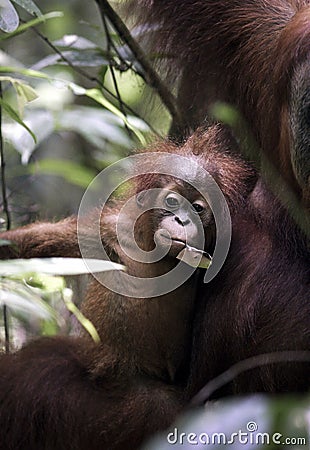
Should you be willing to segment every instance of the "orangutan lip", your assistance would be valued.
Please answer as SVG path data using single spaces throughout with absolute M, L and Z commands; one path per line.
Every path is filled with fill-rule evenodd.
M 185 242 L 181 240 L 172 238 L 162 233 L 160 233 L 160 236 L 166 239 L 182 245 L 188 250 L 192 252 L 199 253 L 209 259 L 212 260 L 212 258 L 210 254 L 204 250 L 198 249 L 195 247 L 191 246 Z
M 163 233 L 160 233 L 160 236 L 163 238 L 167 239 L 167 240 L 175 242 L 175 243 L 183 245 L 185 247 L 187 246 L 186 242 L 185 242 L 181 240 L 172 238 Z

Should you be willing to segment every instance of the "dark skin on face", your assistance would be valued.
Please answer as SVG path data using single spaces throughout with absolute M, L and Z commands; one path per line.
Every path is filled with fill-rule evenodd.
M 152 203 L 157 208 L 153 212 L 153 216 L 154 228 L 156 229 L 155 236 L 156 243 L 162 246 L 171 245 L 169 252 L 170 256 L 176 257 L 186 244 L 195 248 L 201 238 L 202 226 L 207 233 L 204 237 L 208 242 L 207 246 L 210 248 L 215 235 L 215 227 L 212 212 L 205 198 L 193 188 L 186 184 L 179 182 L 178 184 L 168 183 L 166 187 L 161 191 L 155 199 L 149 198 L 152 195 L 143 192 L 137 195 L 137 203 L 140 208 L 151 207 Z

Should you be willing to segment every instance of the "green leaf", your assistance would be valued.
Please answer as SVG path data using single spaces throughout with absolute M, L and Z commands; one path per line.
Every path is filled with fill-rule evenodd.
M 43 289 L 36 289 L 29 286 L 24 278 L 15 277 L 13 278 L 2 278 L 0 285 L 0 305 L 7 304 L 13 313 L 22 314 L 33 315 L 43 319 L 56 318 L 55 312 L 46 302 L 42 300 L 41 295 L 45 293 Z
M 38 16 L 42 16 L 42 13 L 35 3 L 31 0 L 13 0 L 13 2 L 17 4 L 27 11 L 29 14 Z
M 31 77 L 42 79 L 51 80 L 52 78 L 46 74 L 35 70 L 22 68 L 21 67 L 5 66 L 0 66 L 0 73 L 18 73 L 26 76 Z
M 28 286 L 41 289 L 46 293 L 52 293 L 58 291 L 63 291 L 66 287 L 66 285 L 64 277 L 60 276 L 49 275 L 40 273 L 41 274 L 35 273 L 30 276 L 29 279 L 25 280 Z
M 210 112 L 214 117 L 215 119 L 228 125 L 232 127 L 235 127 L 238 122 L 240 118 L 240 116 L 236 108 L 226 103 L 222 102 L 216 102 L 212 107 L 210 111 Z
M 35 272 L 48 274 L 61 275 L 77 275 L 98 272 L 102 272 L 114 270 L 124 270 L 124 266 L 109 261 L 92 259 L 70 258 L 40 258 L 26 259 L 6 260 L 0 261 L 0 276 L 4 276 Z
M 26 112 L 25 121 L 34 133 L 36 137 L 36 141 L 35 143 L 25 129 L 21 127 L 18 123 L 3 123 L 3 136 L 22 156 L 22 164 L 27 164 L 31 155 L 38 145 L 53 133 L 54 129 L 54 118 L 50 111 L 31 109 Z
M 14 7 L 10 1 L 11 0 L 0 0 L 0 29 L 7 33 L 11 33 L 15 31 L 18 27 L 19 23 L 19 18 L 17 13 Z
M 39 24 L 47 20 L 56 18 L 63 17 L 63 13 L 61 12 L 56 12 L 56 11 L 41 16 L 28 22 L 24 24 L 23 24 L 16 29 L 16 27 L 13 29 L 16 31 L 10 30 L 10 32 L 9 33 L 5 35 L 0 37 L 0 41 L 3 41 L 12 37 L 12 36 L 16 36 L 24 32 L 30 28 Z M 7 1 L 9 0 L 0 0 L 0 2 Z M 1 20 L 0 22 L 0 29 L 1 27 Z
M 30 102 L 34 100 L 38 97 L 34 89 L 30 86 L 25 83 L 13 83 L 17 96 L 18 106 L 20 115 L 23 114 L 25 105 Z
M 101 51 L 96 49 L 78 50 L 73 50 L 62 51 L 63 57 L 76 66 L 83 67 L 100 67 L 104 65 L 108 66 L 109 64 L 108 60 L 104 57 Z M 34 65 L 36 70 L 40 70 L 47 67 L 55 65 L 66 65 L 68 64 L 61 56 L 56 54 L 52 54 L 44 58 L 40 61 Z
M 107 142 L 112 142 L 119 146 L 130 148 L 132 144 L 129 138 L 128 133 L 124 130 L 123 123 L 120 119 L 109 111 L 96 107 L 75 106 L 70 110 L 61 111 L 57 116 L 57 130 L 72 130 L 81 135 L 101 151 Z
M 22 80 L 15 78 L 7 76 L 0 76 L 0 81 L 5 81 L 10 82 L 15 90 L 17 97 L 18 106 L 19 112 L 20 117 L 23 113 L 25 105 L 31 101 L 35 100 L 38 97 L 34 89 L 28 84 Z
M 30 298 L 24 292 L 16 293 L 11 291 L 4 290 L 0 290 L 0 305 L 6 304 L 13 312 L 18 313 L 31 313 L 31 315 L 42 319 L 50 319 L 53 314 L 50 307 L 37 297 L 37 298 L 32 294 Z
M 57 47 L 66 48 L 83 50 L 90 49 L 99 48 L 96 44 L 85 38 L 77 35 L 65 35 L 60 39 L 52 43 Z
M 96 329 L 90 320 L 85 317 L 82 313 L 72 301 L 71 298 L 66 298 L 65 294 L 64 296 L 64 301 L 67 308 L 76 318 L 86 330 L 90 335 L 94 341 L 94 342 L 98 343 L 100 342 L 100 338 L 98 333 Z
M 75 83 L 70 83 L 71 88 L 76 95 L 85 95 L 94 100 L 100 104 L 120 118 L 126 124 L 128 128 L 132 130 L 134 134 L 135 134 L 142 145 L 146 145 L 146 140 L 142 133 L 131 123 L 129 118 L 123 114 L 120 110 L 107 100 L 99 89 L 95 88 L 87 90 L 81 87 L 74 84 Z
M 28 103 L 34 100 L 39 97 L 38 96 L 35 90 L 29 85 L 27 83 L 17 80 L 13 82 L 14 88 L 15 88 L 18 95 L 23 101 L 24 103 Z
M 27 130 L 28 132 L 32 137 L 35 143 L 36 141 L 36 137 L 29 127 L 25 124 L 15 110 L 8 104 L 0 98 L 0 106 L 9 114 L 11 118 Z

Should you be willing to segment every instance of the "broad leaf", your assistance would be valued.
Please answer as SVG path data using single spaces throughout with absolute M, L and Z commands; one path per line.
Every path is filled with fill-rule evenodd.
M 61 39 L 53 42 L 54 45 L 58 47 L 64 48 L 77 49 L 82 50 L 99 48 L 96 44 L 85 38 L 77 35 L 64 35 Z
M 7 103 L 2 99 L 0 97 L 0 104 L 3 109 L 8 113 L 11 118 L 28 131 L 28 132 L 31 136 L 33 139 L 35 143 L 36 141 L 36 137 L 35 135 L 29 127 L 23 121 L 15 110 Z
M 115 106 L 106 99 L 103 94 L 100 90 L 95 88 L 91 89 L 85 89 L 80 86 L 75 85 L 74 83 L 69 83 L 71 88 L 76 95 L 85 95 L 91 98 L 100 104 L 120 118 L 127 126 L 137 137 L 142 145 L 146 145 L 146 141 L 143 135 L 139 129 L 131 122 L 131 118 L 126 116 Z
M 51 80 L 52 78 L 46 74 L 32 69 L 28 69 L 20 67 L 8 66 L 0 66 L 0 73 L 18 73 L 26 76 L 31 77 L 48 80 Z
M 28 29 L 41 23 L 45 21 L 46 20 L 56 18 L 63 17 L 63 13 L 59 12 L 53 12 L 43 15 L 24 24 L 23 24 L 19 27 L 14 28 L 14 30 L 10 30 L 9 34 L 0 37 L 0 41 L 2 41 L 10 38 L 10 37 L 18 35 L 22 33 Z M 7 1 L 9 0 L 0 0 L 0 2 Z M 1 21 L 1 17 L 0 15 L 0 19 Z M 0 11 L 1 13 L 1 8 Z
M 16 78 L 5 76 L 0 76 L 0 81 L 5 81 L 10 82 L 15 90 L 17 97 L 18 107 L 20 116 L 23 115 L 25 105 L 30 102 L 34 100 L 38 97 L 34 89 L 28 84 L 22 80 Z
M 106 147 L 106 142 L 112 142 L 120 146 L 130 148 L 132 144 L 128 135 L 124 129 L 122 120 L 110 112 L 101 108 L 95 108 L 79 106 L 74 106 L 74 109 L 60 112 L 57 116 L 57 129 L 64 130 L 72 130 L 78 133 L 95 146 L 101 150 Z
M 31 0 L 13 0 L 13 2 L 17 4 L 27 11 L 29 14 L 37 16 L 42 16 L 42 13 L 35 3 Z
M 34 258 L 32 259 L 21 259 L 0 261 L 0 276 L 5 276 L 18 274 L 35 272 L 58 275 L 76 275 L 99 272 L 102 272 L 114 270 L 124 270 L 124 266 L 108 261 L 92 259 L 70 258 Z
M 103 65 L 109 65 L 109 61 L 105 58 L 100 50 L 96 49 L 77 50 L 73 49 L 62 52 L 63 57 L 76 66 L 83 67 L 100 67 Z M 34 65 L 33 68 L 36 70 L 41 70 L 44 68 L 55 65 L 67 65 L 67 62 L 62 59 L 61 55 L 53 54 L 46 57 Z
M 38 301 L 38 298 L 34 298 L 33 294 L 31 299 L 27 297 L 21 293 L 19 294 L 4 290 L 0 290 L 0 305 L 6 304 L 8 307 L 16 313 L 31 313 L 31 315 L 42 319 L 50 319 L 52 315 L 51 310 L 46 303 Z
M 0 0 L 0 29 L 5 32 L 8 33 L 14 32 L 18 27 L 19 23 L 19 18 L 17 13 L 14 7 L 10 1 L 11 0 Z
M 23 128 L 17 123 L 3 123 L 3 134 L 5 138 L 22 156 L 21 160 L 23 164 L 27 164 L 31 155 L 38 145 L 53 133 L 54 129 L 54 119 L 51 112 L 43 110 L 29 110 L 26 115 L 24 123 L 30 128 L 32 129 L 36 137 L 36 141 L 34 141 L 24 128 Z

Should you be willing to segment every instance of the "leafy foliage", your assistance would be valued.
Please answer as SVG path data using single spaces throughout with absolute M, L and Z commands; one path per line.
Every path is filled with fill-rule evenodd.
M 35 320 L 35 330 L 45 335 L 54 334 L 60 331 L 65 325 L 57 304 L 62 300 L 68 309 L 88 331 L 95 341 L 99 341 L 99 337 L 94 327 L 79 311 L 72 302 L 72 290 L 67 288 L 63 277 L 50 275 L 78 275 L 90 273 L 90 266 L 92 272 L 102 272 L 112 270 L 123 270 L 122 266 L 106 261 L 71 258 L 45 258 L 37 259 L 0 261 L 0 307 L 5 305 L 9 308 L 14 336 L 20 334 L 18 321 L 31 329 L 31 324 Z M 14 344 L 19 345 L 18 339 L 14 338 Z M 69 319 L 69 314 L 65 314 L 66 318 Z
M 20 223 L 20 205 L 25 203 L 25 210 L 33 208 L 33 195 L 40 211 L 42 206 L 38 197 L 40 190 L 33 190 L 31 180 L 48 176 L 54 179 L 62 179 L 69 191 L 74 187 L 82 192 L 101 169 L 127 152 L 138 143 L 146 144 L 149 128 L 143 120 L 134 116 L 131 107 L 124 104 L 119 94 L 117 85 L 111 86 L 111 73 L 115 76 L 114 70 L 136 72 L 126 66 L 125 53 L 118 52 L 118 36 L 113 32 L 105 35 L 95 27 L 87 25 L 89 36 L 63 33 L 54 40 L 49 36 L 51 28 L 58 27 L 62 19 L 69 19 L 69 11 L 64 7 L 63 11 L 42 12 L 32 0 L 0 0 L 0 40 L 6 45 L 17 42 L 17 51 L 27 41 L 26 48 L 30 51 L 32 60 L 20 60 L 17 52 L 14 58 L 5 49 L 0 56 L 0 105 L 3 115 L 1 130 L 5 145 L 6 173 L 8 191 L 19 185 L 20 180 L 26 180 L 26 187 L 14 196 L 10 209 L 14 222 Z M 59 331 L 59 319 L 57 302 L 51 302 L 49 287 L 62 278 L 44 275 L 44 283 L 40 285 L 36 273 L 45 273 L 57 275 L 80 274 L 88 272 L 82 260 L 64 261 L 59 258 L 42 261 L 15 260 L 0 263 L 0 303 L 9 307 L 13 335 L 20 334 L 16 319 L 28 329 L 34 318 L 43 323 L 36 331 L 45 334 L 47 327 L 52 334 Z M 64 300 L 70 310 L 97 339 L 96 333 L 75 308 L 68 296 L 68 290 L 63 283 L 58 296 Z M 75 135 L 76 148 L 72 153 L 73 160 L 66 155 L 72 134 Z M 56 154 L 51 143 L 58 136 L 62 136 L 61 152 Z M 101 271 L 111 269 L 110 263 L 97 261 L 92 268 L 96 271 L 96 265 Z M 50 53 L 42 52 L 40 42 L 47 42 Z M 46 198 L 41 200 L 47 205 L 47 213 L 54 215 L 50 207 L 50 203 Z M 28 281 L 37 279 L 35 287 Z M 73 27 L 79 29 L 78 23 L 72 23 Z M 25 13 L 33 17 L 24 19 Z M 115 264 L 114 271 L 120 267 Z M 43 31 L 37 29 L 40 24 Z M 44 156 L 40 155 L 44 148 Z M 15 198 L 18 205 L 14 205 Z

